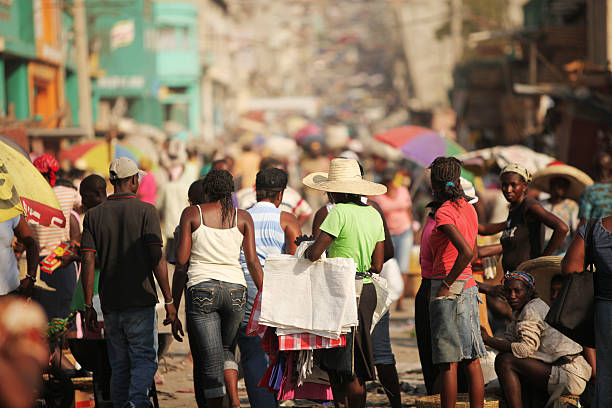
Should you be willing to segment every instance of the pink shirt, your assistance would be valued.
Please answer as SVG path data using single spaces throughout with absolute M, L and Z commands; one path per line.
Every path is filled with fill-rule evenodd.
M 432 217 L 428 216 L 425 224 L 423 228 L 421 236 L 420 251 L 420 258 L 421 274 L 423 278 L 431 279 L 433 274 L 434 255 L 432 249 L 430 245 L 430 238 L 433 231 L 435 227 L 435 221 Z
M 157 186 L 155 176 L 151 172 L 147 172 L 147 174 L 142 177 L 138 191 L 137 195 L 140 200 L 154 205 L 156 204 Z
M 429 241 L 434 255 L 433 276 L 434 279 L 443 279 L 448 275 L 454 264 L 458 256 L 458 252 L 445 233 L 439 230 L 439 227 L 445 225 L 454 225 L 463 236 L 469 245 L 473 246 L 475 242 L 478 230 L 478 223 L 476 211 L 466 200 L 460 199 L 458 203 L 450 201 L 445 202 L 436 212 L 435 217 L 435 227 L 432 233 Z M 468 280 L 466 288 L 474 286 L 475 282 L 472 276 L 471 262 L 461 274 L 457 280 Z
M 399 186 L 397 189 L 397 194 L 393 199 L 386 194 L 377 196 L 373 198 L 380 206 L 384 214 L 390 234 L 393 235 L 398 235 L 403 233 L 411 227 L 411 220 L 408 213 L 412 205 L 411 198 L 408 189 L 404 186 Z

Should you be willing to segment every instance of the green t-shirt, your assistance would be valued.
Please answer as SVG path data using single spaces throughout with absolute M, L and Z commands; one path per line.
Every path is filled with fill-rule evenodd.
M 365 272 L 370 269 L 373 251 L 377 243 L 385 240 L 385 236 L 382 218 L 376 209 L 368 205 L 361 206 L 353 203 L 343 203 L 334 206 L 321 225 L 321 230 L 335 237 L 328 250 L 328 256 L 332 258 L 336 257 L 353 258 L 357 265 L 357 272 Z

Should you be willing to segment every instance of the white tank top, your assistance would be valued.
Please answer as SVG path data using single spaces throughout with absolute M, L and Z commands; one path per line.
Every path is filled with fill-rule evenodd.
M 240 263 L 240 257 L 243 235 L 237 227 L 237 211 L 236 209 L 234 226 L 226 229 L 212 228 L 204 225 L 203 216 L 200 206 L 196 206 L 200 212 L 201 224 L 192 234 L 192 241 L 190 259 L 190 265 L 187 274 L 187 288 L 207 280 L 217 280 L 247 286 Z

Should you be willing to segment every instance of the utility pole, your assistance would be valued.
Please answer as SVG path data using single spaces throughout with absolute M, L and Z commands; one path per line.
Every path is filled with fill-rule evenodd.
M 463 47 L 462 28 L 463 21 L 462 4 L 462 0 L 451 0 L 451 34 L 453 45 L 453 62 L 456 66 L 462 56 Z
M 92 110 L 91 91 L 88 61 L 88 48 L 86 19 L 85 0 L 74 0 L 73 10 L 74 12 L 74 30 L 76 54 L 78 92 L 79 115 L 79 124 L 85 131 L 86 138 L 90 139 L 94 139 L 93 115 Z

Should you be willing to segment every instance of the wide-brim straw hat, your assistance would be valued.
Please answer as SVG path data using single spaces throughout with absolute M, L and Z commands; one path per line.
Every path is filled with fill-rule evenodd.
M 532 186 L 544 192 L 550 193 L 550 181 L 554 178 L 558 177 L 566 179 L 569 183 L 569 187 L 566 193 L 567 198 L 578 200 L 586 187 L 591 185 L 595 182 L 587 174 L 572 166 L 566 165 L 551 165 L 537 172 L 534 176 Z
M 331 161 L 328 173 L 322 172 L 311 173 L 302 180 L 303 184 L 308 187 L 321 191 L 362 195 L 369 196 L 380 195 L 386 193 L 387 189 L 384 185 L 364 180 L 361 174 L 358 162 L 354 159 L 336 158 Z

